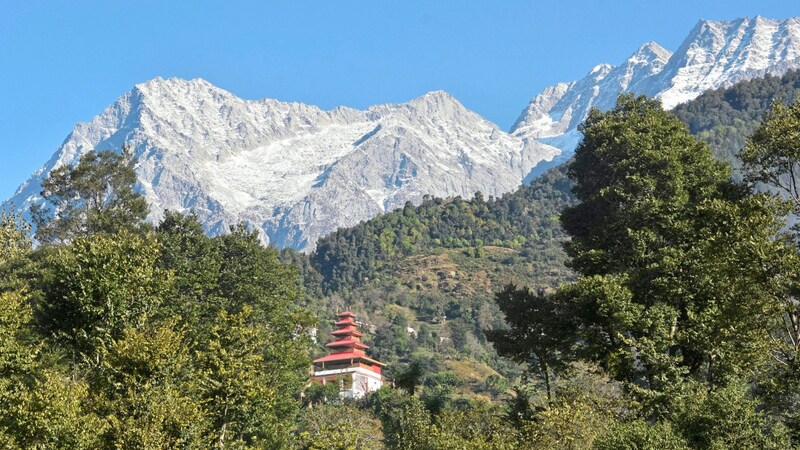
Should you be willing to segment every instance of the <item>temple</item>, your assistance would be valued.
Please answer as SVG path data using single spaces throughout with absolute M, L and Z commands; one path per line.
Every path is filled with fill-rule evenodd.
M 325 346 L 330 349 L 329 355 L 313 360 L 314 370 L 312 381 L 324 384 L 334 382 L 339 383 L 340 391 L 340 397 L 351 398 L 360 398 L 371 392 L 379 389 L 383 384 L 383 378 L 381 374 L 383 364 L 367 356 L 365 351 L 368 347 L 361 342 L 362 333 L 358 329 L 354 314 L 349 311 L 345 311 L 337 315 L 338 319 L 335 324 L 337 329 L 331 333 L 336 338 Z

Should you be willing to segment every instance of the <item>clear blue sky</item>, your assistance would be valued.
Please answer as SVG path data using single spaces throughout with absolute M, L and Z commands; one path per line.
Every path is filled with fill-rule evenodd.
M 269 97 L 315 104 L 327 109 L 340 105 L 362 108 L 377 103 L 406 101 L 431 90 L 445 89 L 463 103 L 507 130 L 533 95 L 552 83 L 580 78 L 598 62 L 620 63 L 641 44 L 651 39 L 674 51 L 699 18 L 719 20 L 758 15 L 781 18 L 800 15 L 800 2 L 789 0 L 650 1 L 646 0 L 521 1 L 448 0 L 358 1 L 352 0 L 214 1 L 46 1 L 0 0 L 0 200 L 9 197 L 20 183 L 49 158 L 77 122 L 89 120 L 135 84 L 158 76 L 201 77 L 246 99 Z

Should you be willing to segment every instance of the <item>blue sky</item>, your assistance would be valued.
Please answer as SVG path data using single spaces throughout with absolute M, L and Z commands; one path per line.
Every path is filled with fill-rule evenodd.
M 522 1 L 444 0 L 234 1 L 22 1 L 0 0 L 0 199 L 9 197 L 21 182 L 48 159 L 77 122 L 89 120 L 135 84 L 158 76 L 201 77 L 244 98 L 271 98 L 307 102 L 327 109 L 340 105 L 362 108 L 377 103 L 406 101 L 431 90 L 444 89 L 456 96 L 461 102 L 507 130 L 533 95 L 552 83 L 578 79 L 599 62 L 620 63 L 641 44 L 651 39 L 674 51 L 698 19 L 721 20 L 753 15 L 781 18 L 800 15 L 800 3 L 793 1 L 650 1 L 644 0 Z

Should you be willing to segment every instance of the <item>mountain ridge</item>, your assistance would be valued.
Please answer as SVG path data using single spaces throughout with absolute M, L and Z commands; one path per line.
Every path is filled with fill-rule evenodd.
M 310 252 L 321 236 L 411 203 L 419 205 L 425 196 L 471 198 L 476 191 L 495 196 L 510 192 L 568 158 L 582 136 L 576 129 L 592 108 L 610 109 L 621 91 L 660 97 L 667 108 L 708 90 L 766 74 L 780 74 L 800 64 L 800 18 L 774 20 L 758 17 L 724 21 L 700 20 L 674 53 L 654 42 L 645 42 L 620 65 L 598 64 L 581 80 L 549 86 L 532 99 L 508 133 L 463 105 L 445 91 L 432 91 L 404 103 L 375 105 L 362 110 L 341 106 L 327 111 L 313 105 L 269 99 L 245 100 L 202 79 L 157 78 L 136 85 L 90 121 L 78 123 L 51 158 L 3 204 L 25 214 L 31 205 L 40 203 L 41 182 L 55 166 L 76 163 L 81 154 L 98 149 L 118 149 L 130 143 L 136 156 L 137 186 L 150 204 L 149 221 L 159 222 L 165 209 L 196 213 L 209 234 L 221 234 L 239 222 L 259 232 L 263 242 Z
M 757 16 L 726 21 L 699 20 L 674 53 L 653 42 L 646 43 L 618 66 L 603 64 L 597 66 L 582 79 L 547 87 L 530 101 L 510 130 L 511 134 L 521 137 L 529 136 L 560 149 L 564 153 L 536 171 L 541 172 L 547 167 L 567 160 L 581 138 L 576 126 L 583 121 L 591 108 L 610 109 L 620 93 L 627 92 L 659 98 L 667 110 L 695 98 L 708 90 L 728 87 L 738 82 L 768 75 L 781 75 L 790 69 L 800 67 L 800 17 L 777 20 Z
M 244 100 L 201 79 L 158 78 L 138 84 L 89 122 L 78 123 L 50 160 L 17 190 L 4 206 L 16 205 L 19 212 L 26 212 L 32 204 L 40 203 L 41 182 L 51 169 L 64 164 L 75 164 L 82 153 L 99 149 L 118 149 L 129 143 L 135 152 L 138 187 L 150 203 L 150 221 L 158 222 L 166 209 L 196 213 L 210 234 L 220 234 L 239 221 L 259 232 L 264 242 L 306 250 L 312 249 L 317 237 L 404 205 L 408 201 L 420 203 L 424 195 L 471 197 L 477 190 L 493 196 L 513 190 L 539 161 L 554 157 L 556 150 L 536 142 L 517 139 L 461 104 L 455 97 L 443 91 L 430 92 L 404 103 L 376 105 L 363 110 L 339 107 L 326 111 L 312 105 L 268 99 Z

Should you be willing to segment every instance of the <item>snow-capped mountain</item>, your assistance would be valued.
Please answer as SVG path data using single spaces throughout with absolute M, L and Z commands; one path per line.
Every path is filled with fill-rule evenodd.
M 41 184 L 52 169 L 64 164 L 75 164 L 83 153 L 105 149 L 120 149 L 125 142 L 133 147 L 137 160 L 138 187 L 150 203 L 150 221 L 159 222 L 165 209 L 196 213 L 209 233 L 221 233 L 240 221 L 261 232 L 262 239 L 277 246 L 311 250 L 320 236 L 404 205 L 408 201 L 419 203 L 424 195 L 471 197 L 477 191 L 493 196 L 514 190 L 537 163 L 553 158 L 559 151 L 530 139 L 511 136 L 465 107 L 444 91 L 432 92 L 406 103 L 375 106 L 363 111 L 342 107 L 327 111 L 308 105 L 267 99 L 255 101 L 244 100 L 205 81 L 159 78 L 137 85 L 88 123 L 79 123 L 48 162 L 17 190 L 8 203 L 24 213 L 40 199 Z
M 659 98 L 667 110 L 695 98 L 707 90 L 729 86 L 737 82 L 769 74 L 780 75 L 790 69 L 800 67 L 800 18 L 773 20 L 758 17 L 726 21 L 700 21 L 692 30 L 674 54 L 653 42 L 646 43 L 622 64 L 616 67 L 606 64 L 598 65 L 585 77 L 578 81 L 558 84 L 547 88 L 531 100 L 512 128 L 512 134 L 521 138 L 534 138 L 559 148 L 564 152 L 552 163 L 568 159 L 581 137 L 576 128 L 586 117 L 591 108 L 611 109 L 620 93 L 631 92 Z M 537 173 L 551 163 L 536 168 Z

